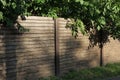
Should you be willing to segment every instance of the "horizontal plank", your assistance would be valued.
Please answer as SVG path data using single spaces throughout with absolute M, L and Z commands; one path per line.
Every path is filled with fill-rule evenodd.
M 48 38 L 42 38 L 36 37 L 38 38 L 34 37 L 36 38 L 22 38 L 18 39 L 20 38 L 13 39 L 15 38 L 11 38 L 7 39 L 6 37 L 7 40 L 5 41 L 10 42 L 28 42 L 26 41 L 33 42 L 40 42 L 41 41 L 51 43 L 51 44 L 54 43 L 54 38 L 53 37 L 49 38 L 49 41 Z M 4 39 L 2 41 L 0 38 L 0 44 L 5 44 Z
M 32 56 L 30 55 L 26 55 L 26 58 L 25 56 L 15 57 L 5 57 L 5 60 L 4 61 L 10 64 L 7 64 L 12 66 L 11 62 L 12 63 L 14 64 L 14 62 L 18 62 L 16 64 L 29 63 L 33 63 L 37 62 L 37 63 L 41 61 L 41 63 L 45 64 L 43 63 L 46 62 L 52 62 L 50 61 L 54 62 L 54 56 L 45 55 L 41 55 L 37 54 L 39 55 L 32 55 Z M 38 56 L 39 56 L 39 57 L 38 58 Z
M 51 17 L 46 17 L 34 16 L 25 16 L 26 20 L 43 20 L 41 21 L 46 20 L 53 20 L 53 18 Z M 19 19 L 21 20 L 21 17 L 19 15 L 18 18 Z
M 69 33 L 68 36 L 63 34 L 64 35 L 62 35 L 58 38 L 61 40 L 65 40 L 66 38 L 66 40 L 70 39 L 77 40 L 89 40 L 88 36 L 79 35 L 76 39 L 74 36 L 73 37 L 71 33 L 71 37 Z
M 21 44 L 21 43 L 25 43 L 26 44 L 26 43 L 34 43 L 34 44 L 38 42 L 38 43 L 51 43 L 51 44 L 54 44 L 54 38 L 52 37 L 49 38 L 49 39 L 46 36 L 45 37 L 33 37 L 33 38 L 32 37 L 27 37 L 26 39 L 25 37 L 20 37 L 20 39 L 19 38 L 16 38 L 14 39 L 14 37 L 11 37 L 9 38 L 7 37 L 5 38 L 6 40 L 5 41 L 7 41 L 7 44 L 12 44 L 13 43 L 14 44 L 14 43 L 20 43 Z M 69 37 L 69 36 L 66 36 L 64 37 L 62 36 L 62 37 L 60 37 L 60 39 L 59 39 L 59 43 L 63 43 L 64 44 L 64 43 L 73 42 L 73 43 L 79 42 L 79 43 L 82 43 L 82 44 L 85 43 L 86 44 L 86 43 L 89 43 L 89 39 L 86 37 L 85 38 L 79 37 L 78 39 L 75 39 L 74 37 Z M 3 40 L 0 40 L 0 45 L 3 45 L 5 42 L 4 42 L 4 39 Z M 36 42 L 34 43 L 34 42 Z
M 66 24 L 60 24 L 59 27 L 62 28 L 66 28 Z
M 11 38 L 11 37 L 16 38 L 24 38 L 22 37 L 26 38 L 25 37 L 27 38 L 32 37 L 30 38 L 35 37 L 39 37 L 43 38 L 46 37 L 44 38 L 48 37 L 49 40 L 49 37 L 54 37 L 54 34 L 41 34 L 43 35 L 37 34 L 31 34 L 27 33 L 29 34 L 25 33 L 27 34 L 12 34 L 14 35 L 10 34 L 7 34 L 5 37 L 5 38 Z M 4 38 L 4 37 L 5 36 L 0 35 L 0 38 Z
M 32 36 L 27 36 L 27 34 L 25 38 L 23 34 L 23 36 L 19 36 L 15 37 L 14 35 L 8 35 L 4 38 L 1 38 L 0 42 L 1 41 L 5 41 L 3 42 L 8 41 L 24 41 L 22 42 L 29 41 L 34 41 L 32 42 L 39 41 L 44 41 L 42 42 L 47 41 L 53 41 L 54 39 L 54 37 L 50 37 L 50 36 L 54 36 L 52 34 L 50 35 L 44 35 L 44 34 L 40 36 L 37 36 L 37 33 L 36 36 L 32 35 L 34 36 L 30 35 Z M 49 36 L 49 38 L 47 37 Z M 30 37 L 31 37 L 31 38 L 30 39 Z M 32 39 L 32 37 L 33 37 L 33 38 Z
M 68 28 L 64 26 L 59 26 L 58 29 L 61 30 L 66 30 L 64 31 L 68 30 L 66 31 L 71 31 L 71 28 Z
M 54 21 L 53 20 L 49 21 L 51 20 L 42 21 L 44 20 L 17 20 L 19 24 L 20 23 L 33 24 L 54 24 Z
M 54 33 L 52 32 L 48 33 L 50 32 L 47 33 L 46 31 L 46 33 L 42 32 L 38 33 L 40 32 L 36 33 L 35 31 L 35 33 L 33 32 L 28 33 L 30 32 L 19 33 L 16 33 L 12 32 L 14 33 L 4 33 L 0 34 L 0 39 L 11 38 L 26 38 L 24 37 L 28 38 L 32 37 L 30 38 L 34 37 L 33 38 L 37 37 L 35 38 L 39 37 L 46 38 L 48 36 L 53 37 L 54 35 Z M 30 35 L 30 36 L 29 37 L 29 35 Z
M 14 50 L 12 51 L 19 50 L 23 50 L 21 49 L 25 50 L 23 49 L 30 49 L 32 48 L 35 49 L 33 48 L 37 49 L 41 49 L 46 50 L 45 49 L 45 47 L 51 48 L 54 48 L 54 45 L 52 46 L 53 45 L 47 46 L 33 46 L 33 44 L 32 47 L 27 47 L 30 46 L 32 45 L 27 45 L 27 46 L 23 47 L 22 46 L 20 47 L 9 46 L 11 47 L 8 46 L 7 48 L 5 47 L 1 47 L 0 51 L 1 49 L 1 51 L 10 50 Z M 44 49 L 43 49 L 43 48 L 44 48 Z
M 24 51 L 26 50 L 18 52 L 17 50 L 17 52 L 11 51 L 10 53 L 10 51 L 3 54 L 0 54 L 0 59 L 2 62 L 2 59 L 4 63 L 5 59 L 6 61 L 8 57 L 8 60 L 12 60 L 14 58 L 24 59 L 25 58 L 31 56 L 32 58 L 37 57 L 35 58 L 39 57 L 40 58 L 45 57 L 49 57 L 54 56 L 54 51 L 52 50 L 50 50 L 45 53 L 45 51 L 41 50 L 37 51 L 39 50 L 35 51 L 26 51 L 28 50 Z M 1 57 L 1 55 L 2 55 L 2 56 Z
M 0 45 L 1 46 L 7 46 L 5 47 L 12 46 L 13 44 L 13 48 L 15 45 L 16 47 L 19 46 L 26 46 L 24 45 L 29 46 L 31 45 L 36 46 L 34 45 L 38 46 L 36 45 L 42 46 L 40 45 L 44 46 L 42 45 L 46 46 L 50 46 L 51 44 L 51 46 L 55 44 L 54 43 L 51 38 L 51 41 L 49 40 L 50 41 L 46 40 L 34 40 L 32 41 L 28 40 L 30 41 L 26 41 L 22 40 L 24 41 L 20 40 L 16 41 L 17 40 L 10 40 L 12 41 L 8 40 L 6 42 L 2 42 L 1 40 Z
M 49 31 L 54 30 L 54 27 L 52 26 L 22 26 L 26 29 L 31 30 L 49 30 L 47 31 L 51 30 Z M 7 32 L 16 31 L 19 29 L 15 28 L 13 28 L 7 29 L 9 28 L 5 29 L 7 28 L 3 29 L 0 29 L 0 32 L 9 31 Z
M 58 22 L 58 24 L 66 24 L 68 22 L 65 20 L 61 21 L 60 19 Z
M 30 74 L 31 73 L 32 75 L 33 73 L 37 73 L 39 71 L 43 73 L 45 73 L 45 69 L 43 69 L 43 68 L 46 68 L 50 70 L 53 70 L 54 67 L 53 67 L 53 64 L 47 65 L 47 66 L 45 66 L 39 63 L 34 63 L 34 64 L 31 63 L 31 64 L 25 65 L 25 66 L 22 66 L 22 68 L 20 67 L 17 68 L 17 69 L 13 69 L 14 67 L 12 68 L 11 66 L 10 68 L 6 69 L 8 71 L 9 75 L 8 76 L 13 77 L 10 74 L 13 74 L 17 72 L 18 73 L 18 72 L 28 72 L 28 69 L 32 68 L 31 69 L 34 69 L 35 68 L 35 65 L 39 70 L 36 71 L 36 70 L 31 72 L 27 74 Z M 41 68 L 38 67 L 41 66 Z M 25 67 L 23 68 L 23 67 Z M 42 68 L 42 69 L 41 68 Z M 14 77 L 14 76 L 13 76 Z
M 66 30 L 61 31 L 63 30 L 59 30 L 59 35 L 68 34 L 72 34 L 72 31 Z
M 88 46 L 87 45 L 83 46 L 77 45 L 73 45 L 73 47 L 67 46 L 60 46 L 59 49 L 62 50 L 66 50 L 73 49 L 73 51 L 77 50 L 76 51 L 79 49 L 87 48 L 88 50 Z M 84 48 L 81 48 L 82 47 Z
M 68 29 L 64 30 L 59 30 L 59 34 L 69 34 L 67 33 L 72 34 L 72 31 Z
M 86 47 L 81 47 L 83 48 L 73 48 L 69 49 L 71 48 L 67 49 L 61 49 L 58 51 L 62 54 L 61 55 L 69 54 L 70 53 L 78 54 L 77 53 L 82 52 L 94 52 L 92 51 L 88 51 L 90 50 Z M 81 54 L 82 53 L 80 53 L 80 54 Z M 76 52 L 76 53 L 75 53 L 75 52 Z
M 49 42 L 50 41 L 54 41 L 54 37 L 49 37 L 48 39 L 46 35 L 45 37 L 41 36 L 37 37 L 38 36 L 33 36 L 25 37 L 23 36 L 19 38 L 15 38 L 11 36 L 12 37 L 0 38 L 3 40 L 0 40 L 0 45 L 2 43 L 11 42 L 9 41 L 13 42 L 12 41 L 18 42 L 16 41 L 20 42 L 33 41 L 31 42 L 39 41 L 37 42 L 44 41 L 42 42 L 47 41 Z M 63 40 L 64 40 L 64 39 L 63 38 Z
M 54 32 L 54 28 L 52 27 L 26 27 L 24 28 L 28 29 L 28 33 L 30 31 L 34 31 L 32 32 L 37 31 L 42 31 L 40 32 L 45 31 L 50 31 Z
M 83 38 L 85 39 L 81 38 L 77 39 L 73 38 L 66 38 L 62 37 L 61 39 L 60 37 L 59 43 L 64 43 L 62 44 L 67 43 L 78 43 L 82 44 L 85 43 L 89 43 L 89 39 L 87 38 Z
M 88 44 L 89 40 L 88 38 L 84 38 L 80 37 L 76 39 L 77 38 L 67 36 L 65 37 L 60 37 L 59 42 L 72 42 L 70 41 L 75 42 L 87 42 Z
M 46 27 L 44 26 L 53 27 L 55 25 L 53 24 L 37 24 L 39 23 L 35 24 L 33 22 L 33 24 L 21 23 L 20 24 L 21 26 L 28 27 L 26 26 L 31 27 Z
M 30 30 L 26 32 L 23 33 L 26 34 L 24 33 L 31 34 L 41 34 L 39 35 L 46 34 L 54 34 L 53 30 L 50 31 L 46 30 L 42 31 L 44 30 L 40 30 L 36 29 L 38 30 Z M 19 32 L 11 32 L 5 31 L 7 32 L 0 32 L 0 34 L 7 34 L 5 35 L 10 34 L 19 34 Z
M 63 21 L 67 21 L 66 20 L 65 18 L 57 18 L 57 20 L 65 22 Z
M 25 51 L 17 52 L 15 53 L 11 51 L 11 52 L 8 51 L 8 52 L 4 53 L 5 54 L 0 54 L 0 62 L 3 58 L 4 61 L 8 60 L 6 61 L 15 61 L 17 57 L 18 62 L 20 58 L 20 60 L 23 60 L 27 58 L 31 58 L 29 57 L 33 58 L 37 58 L 35 59 L 40 58 L 44 58 L 45 57 L 52 56 L 50 57 L 54 56 L 54 51 L 52 50 L 50 50 L 46 53 L 42 53 L 45 52 L 41 50 L 39 51 L 27 51 L 23 50 Z M 8 54 L 7 53 L 9 52 L 10 53 Z
M 66 29 L 71 30 L 71 28 L 64 26 L 58 26 L 59 30 L 61 29 L 65 30 L 63 29 L 68 30 Z
M 46 42 L 48 43 L 36 43 L 36 44 L 28 42 L 27 44 L 27 42 L 22 44 L 23 43 L 13 42 L 15 43 L 2 44 L 0 44 L 1 48 L 0 50 L 5 49 L 5 48 L 9 50 L 10 49 L 19 49 L 24 48 L 22 49 L 27 48 L 37 48 L 50 47 L 54 47 L 54 43 L 48 42 L 50 43 Z
M 59 36 L 73 36 L 72 33 L 73 32 L 59 32 Z
M 28 23 L 30 24 L 24 23 L 23 24 L 24 25 L 28 25 L 26 26 L 22 26 L 22 24 L 21 25 L 22 27 L 27 28 L 37 28 L 44 29 L 48 29 L 51 28 L 49 29 L 54 28 L 54 25 L 52 24 L 32 24 Z M 10 28 L 0 28 L 0 31 L 7 30 L 12 30 L 13 29 L 14 30 L 15 29 L 16 31 L 17 27 L 12 27 Z M 29 25 L 30 25 L 30 26 L 29 27 Z M 33 26 L 32 27 L 32 25 L 33 25 Z M 34 25 L 35 25 L 35 26 L 34 27 Z M 52 26 L 51 27 L 51 25 L 52 25 Z
M 45 47 L 41 48 L 33 48 L 19 49 L 14 49 L 10 50 L 4 49 L 6 50 L 2 49 L 1 48 L 0 54 L 4 54 L 5 52 L 5 54 L 10 53 L 17 53 L 15 54 L 20 53 L 24 53 L 33 52 L 42 53 L 46 53 L 46 54 L 50 52 L 53 52 L 54 50 L 54 48 L 53 47 L 43 48 Z M 48 51 L 48 49 L 49 49 L 49 50 Z
M 53 52 L 54 51 L 54 47 L 46 47 L 48 48 L 44 47 L 42 48 L 36 48 L 32 49 L 34 48 L 26 49 L 21 49 L 9 50 L 5 51 L 7 50 L 0 50 L 0 54 L 7 53 L 5 54 L 10 53 L 22 53 L 20 54 L 24 53 L 33 52 L 37 52 L 46 53 L 46 54 L 52 51 Z
M 82 48 L 80 48 L 80 46 L 74 46 L 74 47 L 59 47 L 60 50 L 60 52 L 66 52 L 66 51 L 70 50 L 71 52 L 75 52 L 78 51 L 78 49 L 82 49 Z M 73 49 L 73 51 L 71 51 Z M 80 51 L 82 51 L 80 50 Z M 83 49 L 84 50 L 84 49 Z
M 1 44 L 0 45 L 1 46 L 6 46 L 13 45 L 17 46 L 30 45 L 37 45 L 42 46 L 40 45 L 45 46 L 53 45 L 55 43 L 53 41 L 45 40 L 46 41 L 42 40 L 38 39 L 39 40 L 27 41 L 12 41 L 8 42 L 8 41 Z

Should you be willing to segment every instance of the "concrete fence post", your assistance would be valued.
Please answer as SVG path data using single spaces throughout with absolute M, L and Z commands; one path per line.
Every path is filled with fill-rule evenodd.
M 58 19 L 54 19 L 53 17 L 54 23 L 54 38 L 55 42 L 54 40 L 55 46 L 55 76 L 59 77 L 60 73 L 60 66 L 59 53 L 59 32 L 58 23 Z

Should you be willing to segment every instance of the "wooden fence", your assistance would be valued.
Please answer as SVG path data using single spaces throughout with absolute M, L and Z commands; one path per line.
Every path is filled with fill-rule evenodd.
M 1 25 L 0 28 L 0 80 L 25 80 L 23 79 L 32 80 L 38 80 L 38 78 L 47 76 L 60 75 L 66 73 L 71 70 L 78 70 L 84 68 L 94 67 L 100 65 L 100 51 L 99 47 L 96 46 L 93 48 L 88 49 L 89 43 L 89 41 L 88 36 L 84 36 L 80 33 L 79 36 L 76 40 L 71 34 L 71 30 L 69 28 L 65 28 L 66 22 L 66 20 L 62 18 L 52 19 L 54 18 L 43 17 L 29 16 L 31 17 L 26 17 L 26 20 L 22 20 L 18 17 L 18 22 L 27 29 L 29 29 L 29 32 L 22 33 L 18 33 L 15 29 L 11 29 L 11 30 Z M 115 40 L 111 40 L 111 42 L 107 43 L 103 49 L 103 58 L 104 64 L 114 62 L 119 62 L 120 60 L 119 55 L 119 47 L 120 49 L 119 41 Z

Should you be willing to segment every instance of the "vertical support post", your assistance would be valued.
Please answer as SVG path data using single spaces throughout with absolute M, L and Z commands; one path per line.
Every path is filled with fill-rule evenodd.
M 55 49 L 55 76 L 59 77 L 60 73 L 60 65 L 59 52 L 59 32 L 58 23 L 58 19 L 54 19 L 54 35 Z
M 100 66 L 103 66 L 103 32 L 104 31 L 100 30 L 100 46 L 99 44 L 100 50 Z

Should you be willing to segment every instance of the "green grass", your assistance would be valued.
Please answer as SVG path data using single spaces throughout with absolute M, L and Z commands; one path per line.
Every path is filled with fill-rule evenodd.
M 103 67 L 99 67 L 88 69 L 83 69 L 79 71 L 72 71 L 68 73 L 61 77 L 61 79 L 59 79 L 56 77 L 51 77 L 43 79 L 39 79 L 42 80 L 103 80 L 107 78 L 118 76 L 120 76 L 120 63 L 115 63 L 113 64 L 107 64 L 107 65 Z
M 103 67 L 99 67 L 88 69 L 81 70 L 79 71 L 75 71 L 71 72 L 64 76 L 63 75 L 63 80 L 102 80 L 109 77 L 112 77 L 120 75 L 120 62 L 119 64 L 115 63 L 117 64 L 109 64 Z

